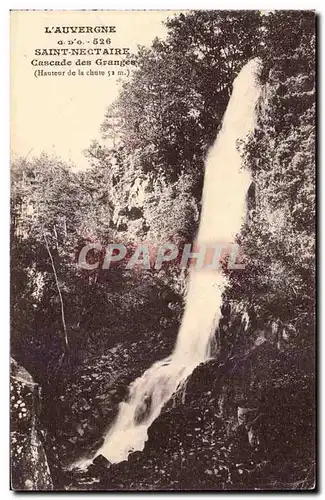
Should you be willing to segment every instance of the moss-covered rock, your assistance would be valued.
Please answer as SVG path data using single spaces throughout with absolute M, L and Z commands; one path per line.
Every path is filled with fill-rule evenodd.
M 11 362 L 11 376 L 10 380 L 11 384 L 11 485 L 13 489 L 18 491 L 27 490 L 53 490 L 53 485 L 52 480 L 43 443 L 43 437 L 39 419 L 40 407 L 40 387 L 33 380 L 30 374 L 13 360 Z

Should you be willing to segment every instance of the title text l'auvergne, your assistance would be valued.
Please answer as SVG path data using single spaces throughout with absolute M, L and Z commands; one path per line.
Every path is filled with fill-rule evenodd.
M 99 25 L 95 26 L 51 26 L 53 27 L 45 26 L 45 34 L 72 34 L 93 33 L 99 34 L 104 33 L 116 33 L 116 26 L 102 26 Z

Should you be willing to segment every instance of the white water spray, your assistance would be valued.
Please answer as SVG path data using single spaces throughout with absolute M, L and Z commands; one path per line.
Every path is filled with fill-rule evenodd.
M 103 446 L 97 451 L 96 456 L 102 454 L 111 462 L 116 463 L 126 459 L 131 452 L 143 450 L 147 437 L 147 430 L 160 413 L 163 406 L 181 386 L 199 363 L 209 360 L 211 341 L 220 317 L 220 308 L 226 280 L 220 271 L 197 269 L 193 266 L 190 271 L 189 286 L 184 314 L 173 353 L 170 357 L 155 363 L 141 376 L 130 385 L 128 401 L 120 403 L 118 415 L 115 422 L 106 435 Z M 238 140 L 243 140 L 254 130 L 256 118 L 256 107 L 261 88 L 258 82 L 260 62 L 257 58 L 247 63 L 235 79 L 232 94 L 223 121 L 221 130 L 208 156 L 206 163 L 200 224 L 196 241 L 198 245 L 219 242 L 231 243 L 239 231 L 245 214 L 246 194 L 251 181 L 249 173 L 242 169 L 242 161 L 238 146 Z

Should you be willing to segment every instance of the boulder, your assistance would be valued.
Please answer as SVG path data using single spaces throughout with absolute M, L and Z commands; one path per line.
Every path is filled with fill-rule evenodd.
M 10 431 L 11 443 L 11 485 L 12 489 L 18 491 L 35 490 L 40 491 L 49 490 L 53 490 L 53 484 L 45 451 L 43 446 L 42 437 L 39 420 L 40 408 L 40 387 L 34 381 L 30 374 L 13 359 L 11 361 L 11 375 L 10 379 L 11 387 L 11 427 Z

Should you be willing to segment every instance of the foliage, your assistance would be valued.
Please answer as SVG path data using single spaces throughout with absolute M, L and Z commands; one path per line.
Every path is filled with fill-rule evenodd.
M 269 75 L 260 106 L 258 128 L 246 147 L 246 165 L 252 172 L 255 189 L 255 199 L 250 218 L 238 238 L 246 256 L 247 266 L 242 277 L 232 272 L 229 296 L 243 300 L 258 311 L 258 315 L 273 320 L 279 320 L 285 325 L 292 325 L 299 340 L 313 346 L 315 302 L 314 288 L 315 278 L 315 149 L 315 54 L 314 18 L 313 14 L 280 12 L 267 16 L 265 24 L 268 31 L 271 50 L 267 52 L 266 63 L 269 67 Z M 278 39 L 285 40 L 284 44 L 277 44 Z

